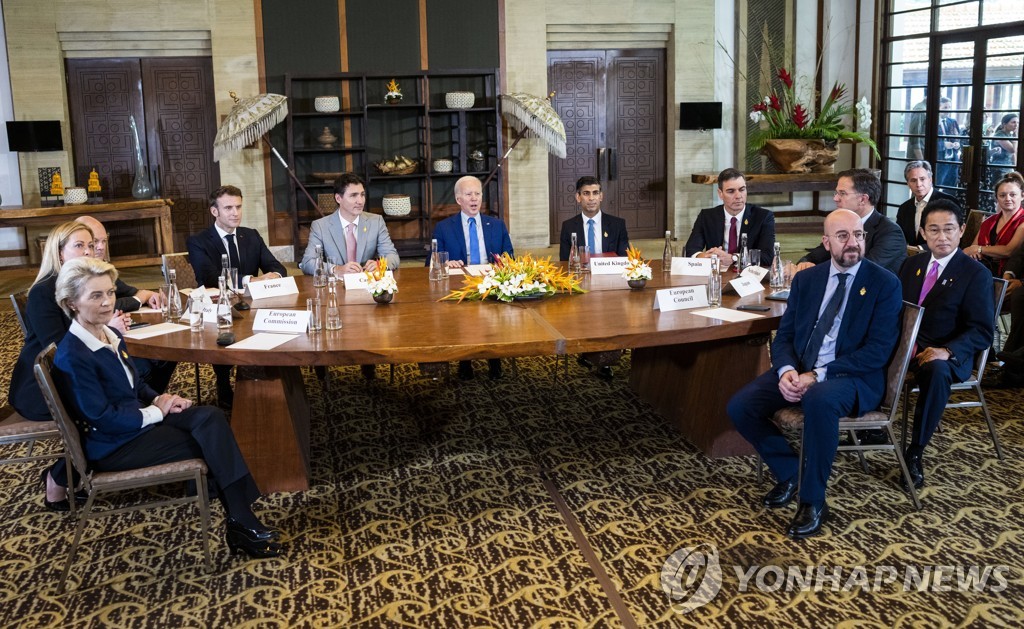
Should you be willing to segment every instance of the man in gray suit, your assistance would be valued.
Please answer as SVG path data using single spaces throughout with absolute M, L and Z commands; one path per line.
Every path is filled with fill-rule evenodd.
M 344 173 L 335 180 L 335 199 L 338 204 L 338 212 L 312 222 L 307 247 L 299 266 L 305 274 L 312 275 L 314 271 L 317 245 L 321 245 L 327 260 L 335 264 L 331 269 L 338 276 L 377 269 L 377 257 L 386 257 L 389 268 L 396 269 L 399 265 L 399 256 L 382 217 L 375 214 L 363 212 L 366 202 L 365 184 L 360 177 L 352 173 Z

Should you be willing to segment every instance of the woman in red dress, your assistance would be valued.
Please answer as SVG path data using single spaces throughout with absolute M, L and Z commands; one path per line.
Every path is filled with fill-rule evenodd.
M 998 213 L 988 218 L 981 224 L 978 234 L 965 253 L 989 267 L 995 277 L 1001 277 L 1007 259 L 1024 241 L 1024 208 L 1022 208 L 1022 196 L 1024 196 L 1024 179 L 1019 172 L 1011 171 L 996 184 L 995 188 Z

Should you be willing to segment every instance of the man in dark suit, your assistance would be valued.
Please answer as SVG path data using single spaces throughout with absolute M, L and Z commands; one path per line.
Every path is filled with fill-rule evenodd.
M 197 282 L 202 286 L 218 287 L 218 279 L 222 272 L 222 256 L 227 253 L 230 266 L 238 269 L 239 282 L 244 286 L 249 282 L 282 277 L 288 272 L 270 251 L 257 230 L 240 226 L 243 200 L 242 193 L 237 187 L 228 185 L 219 187 L 210 194 L 210 211 L 214 219 L 214 224 L 198 234 L 189 237 L 186 243 L 190 263 L 194 270 Z M 233 394 L 230 383 L 230 365 L 213 365 L 217 382 L 218 404 L 226 410 L 232 408 Z
M 774 213 L 762 207 L 747 204 L 747 190 L 743 174 L 736 169 L 727 168 L 718 175 L 718 194 L 723 203 L 715 207 L 701 210 L 684 248 L 685 256 L 708 257 L 715 254 L 723 264 L 723 269 L 731 265 L 731 261 L 740 251 L 740 244 L 743 233 L 747 235 L 748 248 L 761 250 L 759 264 L 767 269 L 771 264 L 774 251 L 775 233 Z
M 602 212 L 603 191 L 599 180 L 591 176 L 585 176 L 577 179 L 575 197 L 582 213 L 564 221 L 561 227 L 559 260 L 568 261 L 571 247 L 571 237 L 574 232 L 577 237 L 577 246 L 586 248 L 590 255 L 598 255 L 604 253 L 613 253 L 618 256 L 626 256 L 629 240 L 625 221 L 621 218 Z
M 932 200 L 944 199 L 955 202 L 954 198 L 934 188 L 933 179 L 933 172 L 930 163 L 924 160 L 916 160 L 908 163 L 903 171 L 905 179 L 912 196 L 898 207 L 896 222 L 903 232 L 907 243 L 923 251 L 925 250 L 926 241 L 920 230 L 922 210 Z
M 1024 291 L 1021 280 L 1024 276 L 1024 246 L 1017 248 L 1007 261 L 1007 265 L 1004 268 L 1003 278 L 1009 282 L 1007 295 L 1004 302 L 1009 304 L 1009 309 L 1011 316 L 1011 329 L 1004 342 L 1002 351 L 998 352 L 998 358 L 1004 362 L 1002 373 L 1002 386 L 1009 388 L 1017 388 L 1024 387 Z
M 958 246 L 965 227 L 957 204 L 947 200 L 933 200 L 923 211 L 921 221 L 930 255 L 921 254 L 907 259 L 900 272 L 903 299 L 923 306 L 924 311 L 916 342 L 917 352 L 912 360 L 911 369 L 920 388 L 915 410 L 912 437 L 906 455 L 908 469 L 916 488 L 923 485 L 922 453 L 938 425 L 950 395 L 951 383 L 964 381 L 971 374 L 976 354 L 992 344 L 994 329 L 994 310 L 991 273 L 988 269 L 962 252 Z
M 499 218 L 480 215 L 482 200 L 482 184 L 475 176 L 464 176 L 457 181 L 454 188 L 455 200 L 462 211 L 439 222 L 435 227 L 433 238 L 437 240 L 438 250 L 449 253 L 448 267 L 460 268 L 468 264 L 485 264 L 493 261 L 494 257 L 507 253 L 512 256 L 514 252 L 509 233 L 504 223 Z M 488 359 L 490 379 L 499 379 L 502 375 L 501 359 Z M 461 379 L 468 380 L 474 376 L 471 361 L 460 361 L 458 374 Z
M 236 186 L 223 186 L 210 193 L 210 211 L 214 219 L 214 224 L 204 231 L 189 237 L 186 243 L 190 261 L 200 286 L 217 287 L 222 270 L 222 255 L 227 254 L 231 266 L 238 269 L 239 280 L 243 287 L 251 280 L 256 281 L 282 277 L 288 273 L 283 265 L 271 253 L 257 230 L 240 226 L 242 215 L 242 193 Z
M 894 222 L 875 210 L 881 194 L 881 184 L 878 178 L 868 169 L 851 169 L 839 173 L 834 199 L 837 209 L 847 209 L 853 211 L 860 217 L 866 236 L 863 257 L 897 274 L 906 256 L 906 239 L 902 231 Z M 823 245 L 818 245 L 795 265 L 794 273 L 810 268 L 829 259 L 829 253 Z
M 119 278 L 115 281 L 116 299 L 115 308 L 124 312 L 134 312 L 145 304 L 156 310 L 161 308 L 161 297 L 159 292 L 145 289 L 140 289 L 127 284 Z M 94 258 L 110 262 L 107 248 L 109 241 L 108 234 L 101 222 L 90 216 L 81 216 L 74 220 L 88 226 L 93 233 Z
M 817 534 L 828 515 L 825 493 L 839 439 L 838 418 L 872 410 L 881 403 L 885 390 L 885 368 L 896 342 L 901 304 L 897 277 L 863 257 L 864 235 L 860 218 L 849 210 L 836 210 L 826 218 L 823 243 L 831 259 L 794 277 L 786 311 L 771 348 L 772 368 L 738 391 L 728 403 L 727 412 L 739 433 L 755 447 L 779 482 L 763 497 L 763 504 L 771 509 L 784 506 L 794 499 L 799 489 L 799 508 L 786 533 L 797 540 Z M 801 485 L 797 488 L 798 456 L 771 418 L 778 409 L 798 403 L 804 411 L 804 469 Z

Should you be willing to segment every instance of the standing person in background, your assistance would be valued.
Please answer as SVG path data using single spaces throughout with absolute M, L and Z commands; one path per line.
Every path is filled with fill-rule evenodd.
M 943 96 L 940 100 L 939 136 L 937 149 L 936 178 L 936 184 L 939 188 L 952 189 L 957 186 L 959 179 L 961 143 L 959 139 L 963 134 L 956 119 L 949 115 L 952 105 L 952 100 Z

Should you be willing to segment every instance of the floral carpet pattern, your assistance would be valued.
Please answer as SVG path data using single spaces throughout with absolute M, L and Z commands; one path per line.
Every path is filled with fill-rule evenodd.
M 838 457 L 828 495 L 833 516 L 820 537 L 794 543 L 782 534 L 794 510 L 765 511 L 758 504 L 769 483 L 757 485 L 754 457 L 708 460 L 628 389 L 628 353 L 610 383 L 592 376 L 570 359 L 567 375 L 552 357 L 506 361 L 505 378 L 492 383 L 480 363 L 474 381 L 434 380 L 413 365 L 396 365 L 393 383 L 384 365 L 370 384 L 354 368 L 331 368 L 326 389 L 311 371 L 306 378 L 313 420 L 313 473 L 310 491 L 266 496 L 255 505 L 262 518 L 284 530 L 285 556 L 252 562 L 229 555 L 222 536 L 223 510 L 213 504 L 213 573 L 204 573 L 196 508 L 168 507 L 90 521 L 64 596 L 55 591 L 73 531 L 72 519 L 42 509 L 39 463 L 0 466 L 0 627 L 259 627 L 812 626 L 1021 626 L 1024 622 L 1024 411 L 1020 390 L 992 390 L 988 397 L 1007 458 L 997 461 L 984 423 L 977 411 L 949 411 L 926 456 L 922 511 L 916 511 L 898 485 L 896 466 L 889 453 L 869 453 L 867 475 L 852 456 Z M 662 589 L 662 569 L 670 555 L 684 548 L 713 548 L 721 568 L 720 589 L 708 603 L 687 612 Z M 194 395 L 193 370 L 184 364 L 177 371 L 171 390 Z M 959 587 L 955 571 L 988 570 L 986 583 Z M 0 354 L 0 366 L 9 372 L 21 343 L 13 342 Z M 2 313 L 0 334 L 19 339 L 13 314 Z M 203 397 L 214 398 L 212 369 L 202 368 Z M 953 576 L 929 581 L 940 566 L 949 566 Z M 928 571 L 922 584 L 905 578 Z M 808 586 L 793 577 L 811 575 Z

